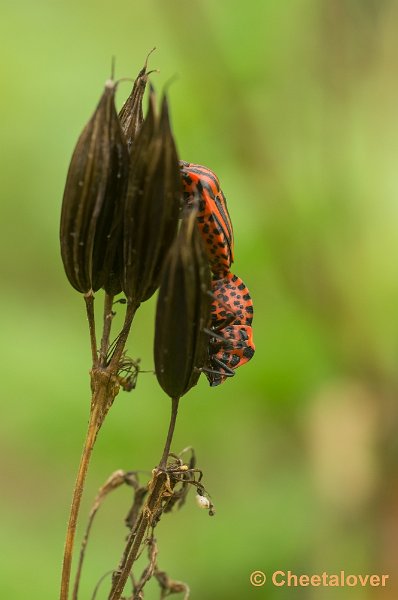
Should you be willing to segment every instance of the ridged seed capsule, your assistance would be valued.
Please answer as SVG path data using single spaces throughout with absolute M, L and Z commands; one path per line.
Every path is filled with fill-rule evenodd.
M 208 337 L 204 330 L 209 327 L 211 319 L 211 298 L 208 293 L 211 287 L 211 276 L 206 252 L 196 224 L 196 212 L 192 210 L 184 215 L 181 227 L 170 251 L 163 270 L 157 303 L 154 353 L 156 374 L 160 385 L 170 398 L 179 398 L 198 382 L 200 372 L 207 360 Z
M 147 62 L 140 71 L 134 83 L 133 88 L 130 94 L 119 113 L 120 124 L 126 140 L 128 149 L 130 151 L 136 137 L 144 121 L 142 106 L 142 102 L 148 79 L 147 69 Z
M 72 286 L 81 293 L 96 291 L 107 284 L 122 226 L 122 209 L 128 176 L 128 151 L 120 126 L 114 103 L 115 85 L 114 81 L 107 81 L 102 96 L 96 109 L 80 136 L 72 156 L 67 177 L 63 199 L 60 230 L 61 254 L 66 274 Z
M 154 91 L 150 92 L 148 114 L 131 149 L 129 180 L 124 212 L 124 261 L 123 290 L 129 301 L 136 305 L 152 296 L 159 286 L 160 272 L 169 248 L 176 234 L 182 198 L 178 157 L 174 140 L 170 125 L 167 99 L 163 99 L 160 116 L 156 115 Z
M 120 125 L 127 143 L 128 152 L 130 152 L 133 144 L 144 121 L 142 103 L 148 79 L 147 69 L 147 62 L 138 74 L 130 94 L 119 113 L 119 117 Z M 119 294 L 122 290 L 123 264 L 123 236 L 121 233 L 110 274 L 108 280 L 104 286 L 107 293 L 113 295 Z

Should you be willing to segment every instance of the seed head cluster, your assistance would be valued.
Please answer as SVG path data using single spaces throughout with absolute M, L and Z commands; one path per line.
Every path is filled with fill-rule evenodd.
M 142 106 L 148 75 L 145 65 L 136 78 L 131 94 L 118 115 L 115 106 L 115 93 L 119 83 L 108 80 L 98 105 L 78 140 L 70 164 L 63 198 L 60 229 L 61 255 L 68 280 L 75 289 L 86 296 L 103 288 L 111 296 L 124 292 L 129 305 L 136 309 L 160 287 L 156 316 L 155 353 L 156 374 L 163 389 L 171 398 L 179 398 L 195 385 L 207 358 L 208 338 L 204 332 L 211 322 L 211 301 L 208 293 L 211 288 L 210 268 L 201 237 L 196 228 L 196 210 L 182 211 L 183 196 L 178 155 L 170 123 L 169 104 L 165 94 L 158 109 L 154 89 L 150 86 L 147 112 L 144 119 Z

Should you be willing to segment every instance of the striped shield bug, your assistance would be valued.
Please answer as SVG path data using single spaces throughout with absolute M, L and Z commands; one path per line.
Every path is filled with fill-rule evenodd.
M 234 375 L 236 369 L 246 363 L 253 357 L 255 350 L 252 333 L 253 305 L 248 289 L 241 279 L 232 273 L 228 273 L 224 278 L 212 280 L 212 318 L 211 329 L 206 331 L 210 337 L 208 352 L 208 365 L 203 369 L 209 381 L 211 386 L 216 386 L 224 382 L 226 378 Z
M 233 261 L 233 250 L 234 244 L 232 223 L 228 212 L 226 200 L 221 188 L 217 177 L 210 169 L 197 164 L 180 161 L 180 170 L 185 202 L 189 206 L 193 206 L 197 201 L 198 205 L 197 223 L 201 234 L 204 240 L 212 272 L 218 278 L 222 278 L 228 272 Z

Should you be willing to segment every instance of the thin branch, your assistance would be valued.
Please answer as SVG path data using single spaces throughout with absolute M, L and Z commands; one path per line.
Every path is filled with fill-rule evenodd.
M 93 367 L 95 367 L 98 363 L 97 346 L 95 326 L 94 305 L 94 301 L 95 297 L 91 289 L 87 294 L 84 294 L 84 299 L 85 299 L 87 315 L 89 326 L 90 337 L 92 358 Z
M 125 585 L 131 571 L 134 563 L 137 559 L 146 532 L 148 528 L 152 523 L 160 508 L 165 494 L 170 485 L 166 469 L 167 465 L 167 461 L 174 432 L 178 410 L 179 398 L 173 398 L 172 405 L 171 415 L 167 437 L 162 457 L 158 468 L 154 470 L 152 479 L 149 485 L 149 495 L 142 509 L 134 527 L 130 533 L 128 538 L 121 562 L 118 569 L 114 575 L 112 587 L 109 595 L 108 600 L 120 600 Z
M 92 595 L 91 600 L 95 600 L 96 597 L 100 587 L 103 581 L 110 575 L 112 575 L 112 571 L 108 571 L 100 578 L 95 587 Z
M 168 433 L 162 457 L 159 466 L 160 469 L 164 469 L 166 468 L 168 456 L 170 452 L 170 449 L 175 427 L 178 411 L 179 402 L 179 398 L 172 398 L 172 407 Z
M 100 356 L 99 360 L 101 366 L 106 367 L 106 359 L 109 345 L 109 341 L 112 323 L 113 318 L 114 314 L 112 309 L 114 296 L 107 293 L 105 293 L 104 305 L 103 326 L 103 332 L 101 341 Z
M 113 372 L 118 371 L 120 361 L 129 332 L 138 306 L 131 303 L 128 303 L 123 327 L 117 339 L 112 357 L 109 364 L 108 371 Z
M 156 469 L 150 485 L 152 489 L 142 511 L 134 529 L 130 532 L 122 559 L 118 569 L 114 575 L 112 587 L 109 596 L 109 600 L 120 600 L 124 588 L 134 563 L 139 555 L 144 536 L 151 523 L 153 518 L 161 504 L 167 482 L 167 474 Z
M 148 556 L 149 562 L 144 570 L 138 583 L 134 587 L 134 591 L 133 598 L 142 598 L 141 593 L 143 589 L 146 584 L 152 577 L 155 571 L 157 566 L 157 562 L 158 548 L 152 531 L 152 535 L 148 542 Z
M 83 490 L 92 451 L 99 428 L 100 428 L 98 410 L 92 410 L 78 470 L 77 476 L 73 493 L 65 544 L 61 584 L 60 600 L 67 600 L 69 587 L 73 550 L 77 522 Z
M 113 473 L 99 490 L 89 514 L 89 518 L 84 536 L 81 545 L 79 560 L 72 596 L 72 600 L 77 600 L 82 569 L 87 545 L 93 523 L 97 512 L 108 494 L 116 489 L 125 482 L 126 472 L 119 470 Z
M 73 493 L 65 544 L 61 584 L 60 600 L 68 600 L 68 595 L 74 542 L 82 495 L 92 452 L 96 438 L 108 411 L 114 400 L 119 390 L 119 386 L 115 377 L 105 371 L 98 368 L 91 371 L 93 393 L 91 405 L 90 419 L 81 457 L 74 489 Z

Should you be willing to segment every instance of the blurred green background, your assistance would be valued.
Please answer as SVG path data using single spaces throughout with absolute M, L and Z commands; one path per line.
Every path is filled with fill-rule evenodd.
M 256 356 L 223 386 L 210 390 L 205 379 L 183 400 L 173 447 L 176 451 L 193 444 L 218 513 L 213 520 L 196 508 L 193 493 L 183 511 L 164 517 L 158 529 L 159 563 L 173 578 L 189 582 L 193 599 L 396 599 L 398 595 L 398 446 L 397 439 L 398 271 L 397 262 L 398 132 L 398 3 L 386 0 L 272 0 L 215 2 L 210 0 L 121 0 L 116 4 L 96 0 L 3 2 L 1 6 L 1 210 L 1 326 L 2 408 L 0 424 L 1 510 L 0 598 L 57 599 L 65 530 L 72 488 L 88 416 L 90 352 L 83 300 L 68 286 L 60 260 L 58 234 L 60 207 L 67 168 L 76 139 L 95 107 L 115 56 L 118 77 L 135 76 L 153 45 L 150 67 L 161 71 L 150 78 L 158 90 L 175 74 L 179 76 L 170 87 L 173 124 L 181 158 L 207 165 L 217 173 L 228 200 L 236 237 L 235 271 L 247 284 L 254 298 Z M 159 460 L 168 420 L 169 403 L 151 374 L 141 374 L 135 392 L 120 394 L 101 432 L 89 474 L 81 515 L 85 517 L 98 488 L 114 469 L 152 469 Z M 123 522 L 131 497 L 126 488 L 107 500 L 90 543 L 80 598 L 89 598 L 100 576 L 117 565 L 125 533 Z M 270 575 L 276 569 L 307 573 L 388 573 L 391 580 L 386 588 L 253 588 L 248 575 L 258 568 Z M 130 355 L 141 358 L 143 368 L 152 369 L 154 299 L 140 308 L 128 346 Z M 119 107 L 129 92 L 128 82 L 118 88 Z M 157 585 L 150 585 L 146 598 L 158 598 Z M 96 599 L 107 598 L 105 583 Z

